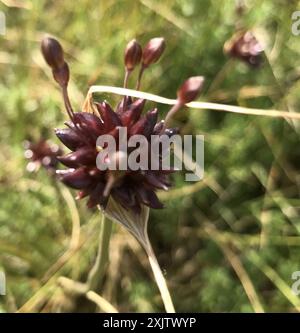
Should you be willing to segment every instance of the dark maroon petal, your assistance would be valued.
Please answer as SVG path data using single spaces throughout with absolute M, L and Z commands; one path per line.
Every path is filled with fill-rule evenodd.
M 132 98 L 129 96 L 124 96 L 124 97 L 118 105 L 116 109 L 117 114 L 119 114 L 125 112 L 129 107 L 132 103 Z
M 130 127 L 133 124 L 139 119 L 143 110 L 145 104 L 145 100 L 143 99 L 137 99 L 137 100 L 133 102 L 127 110 L 120 115 L 120 118 L 123 125 L 124 126 Z
M 145 129 L 145 127 L 147 123 L 147 118 L 145 117 L 143 117 L 137 121 L 129 130 L 129 134 L 130 136 L 134 135 L 143 134 Z
M 143 134 L 147 137 L 149 137 L 153 132 L 155 125 L 157 121 L 158 115 L 158 111 L 159 110 L 155 109 L 154 110 L 147 112 L 146 117 L 147 120 L 145 126 Z
M 154 191 L 150 190 L 147 190 L 141 187 L 139 188 L 137 188 L 137 192 L 138 196 L 141 201 L 141 202 L 150 207 L 155 209 L 159 209 L 163 208 L 163 205 L 159 200 L 156 195 Z
M 96 136 L 96 138 L 104 133 L 104 126 L 99 117 L 98 117 L 93 114 L 85 112 L 78 112 L 74 114 L 74 122 L 77 123 L 86 135 L 91 135 L 95 138 Z
M 115 188 L 112 190 L 112 194 L 115 199 L 124 207 L 129 208 L 127 207 L 132 207 L 136 205 L 136 201 L 135 196 L 131 189 L 127 186 L 122 186 Z
M 144 117 L 142 118 L 130 128 L 129 133 L 130 136 L 138 134 L 143 134 L 145 126 L 147 122 L 147 121 L 146 117 Z
M 96 167 L 89 168 L 89 171 L 88 172 L 90 176 L 94 179 L 98 179 L 98 180 L 103 178 L 105 172 L 100 170 L 95 166 Z
M 119 136 L 119 131 L 120 127 L 119 126 L 114 128 L 109 132 L 107 134 L 112 136 L 117 140 Z
M 153 133 L 151 134 L 155 135 L 160 134 L 161 130 L 162 130 L 164 125 L 164 121 L 163 120 L 159 122 L 154 126 Z
M 87 205 L 90 209 L 91 208 L 99 204 L 102 206 L 106 204 L 107 200 L 108 199 L 103 196 L 104 187 L 105 189 L 105 184 L 103 183 L 98 183 L 94 190 L 91 193 L 88 200 Z
M 60 156 L 57 158 L 60 162 L 69 167 L 77 167 L 81 165 L 84 165 L 95 164 L 96 156 L 96 149 L 92 150 L 91 148 L 87 147 L 83 147 L 71 153 L 63 156 Z
M 58 170 L 57 173 L 59 175 L 59 179 L 66 185 L 72 188 L 77 189 L 81 189 L 86 188 L 91 185 L 92 181 L 92 177 L 91 177 L 86 169 L 87 168 L 81 168 L 74 170 L 75 169 L 63 170 Z
M 101 117 L 104 124 L 105 128 L 106 131 L 110 131 L 112 129 L 117 126 L 121 126 L 121 121 L 118 115 L 113 110 L 108 103 L 104 102 L 100 103 L 95 103 L 98 111 Z
M 150 171 L 145 174 L 145 181 L 150 185 L 158 189 L 168 190 L 168 187 L 162 179 Z
M 68 148 L 73 151 L 77 149 L 79 147 L 83 145 L 82 139 L 80 137 L 75 131 L 69 128 L 64 128 L 66 129 L 55 129 L 55 133 L 61 142 Z

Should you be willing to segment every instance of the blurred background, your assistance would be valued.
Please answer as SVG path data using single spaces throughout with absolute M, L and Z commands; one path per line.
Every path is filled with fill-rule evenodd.
M 265 109 L 276 109 L 298 112 L 300 105 L 300 37 L 291 34 L 292 13 L 300 7 L 300 2 L 283 0 L 270 1 L 248 0 L 241 7 L 236 1 L 204 0 L 109 0 L 45 1 L 1 0 L 0 9 L 6 16 L 6 33 L 0 37 L 0 271 L 5 272 L 7 280 L 7 296 L 0 296 L 0 312 L 29 312 L 91 311 L 90 305 L 68 298 L 56 283 L 60 275 L 84 282 L 95 258 L 100 220 L 99 212 L 87 209 L 84 200 L 75 203 L 75 194 L 57 182 L 45 168 L 33 171 L 24 156 L 24 140 L 38 142 L 43 138 L 59 145 L 52 128 L 61 127 L 66 118 L 59 91 L 40 53 L 40 40 L 46 33 L 56 37 L 64 47 L 71 70 L 70 96 L 74 107 L 79 111 L 90 84 L 122 86 L 124 73 L 123 60 L 124 48 L 129 40 L 136 38 L 144 45 L 151 37 L 164 36 L 167 45 L 166 52 L 160 62 L 147 70 L 143 81 L 142 90 L 174 99 L 179 85 L 189 76 L 202 75 L 207 79 L 200 100 Z M 184 110 L 174 121 L 184 133 L 205 135 L 205 178 L 199 183 L 186 183 L 182 173 L 173 178 L 174 187 L 168 192 L 158 194 L 167 208 L 151 212 L 149 226 L 150 239 L 166 277 L 177 312 L 247 312 L 274 311 L 293 312 L 300 311 L 300 297 L 292 293 L 292 272 L 300 270 L 300 237 L 299 200 L 300 178 L 299 122 L 260 116 L 250 116 L 203 110 Z M 145 254 L 135 239 L 119 226 L 114 225 L 109 254 L 110 261 L 101 290 L 101 295 L 121 312 L 165 311 Z M 256 68 L 223 53 L 224 43 L 234 35 L 238 27 L 252 31 L 265 48 L 260 67 Z M 77 247 L 72 246 L 72 226 L 80 221 L 81 236 Z M 162 116 L 167 112 L 167 106 L 158 105 Z M 115 102 L 116 96 L 98 96 Z

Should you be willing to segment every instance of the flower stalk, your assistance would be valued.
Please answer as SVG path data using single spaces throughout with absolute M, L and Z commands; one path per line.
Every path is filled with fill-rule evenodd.
M 147 244 L 144 248 L 147 254 L 150 265 L 153 272 L 156 283 L 158 287 L 167 313 L 175 313 L 175 309 L 173 303 L 166 281 L 164 277 L 157 259 L 150 242 L 148 238 L 148 240 Z
M 112 222 L 102 214 L 102 218 L 101 222 L 99 239 L 97 256 L 94 265 L 88 275 L 87 282 L 88 290 L 96 291 L 101 283 L 102 282 L 106 267 L 108 263 L 109 253 L 109 246 L 112 229 Z

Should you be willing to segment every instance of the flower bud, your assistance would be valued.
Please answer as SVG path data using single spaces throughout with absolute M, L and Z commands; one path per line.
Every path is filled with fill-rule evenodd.
M 69 68 L 66 62 L 65 61 L 61 68 L 54 68 L 52 71 L 54 79 L 58 82 L 60 86 L 67 86 L 68 82 L 70 77 Z
M 74 151 L 80 147 L 81 145 L 82 147 L 82 140 L 79 134 L 74 130 L 70 128 L 66 128 L 64 129 L 55 129 L 55 134 L 64 145 L 71 150 Z
M 164 38 L 152 38 L 145 47 L 143 51 L 142 62 L 144 66 L 145 67 L 146 67 L 158 61 L 162 54 L 165 48 L 165 43 Z
M 86 188 L 91 185 L 93 181 L 92 177 L 88 174 L 88 169 L 84 167 L 81 167 L 77 169 L 57 170 L 56 173 L 59 177 L 60 180 L 66 185 L 72 188 L 77 189 L 82 189 Z
M 195 76 L 197 77 L 192 77 L 186 80 L 178 90 L 177 93 L 177 98 L 180 104 L 185 104 L 190 102 L 196 99 L 198 95 L 201 91 L 203 86 L 204 81 L 204 77 L 200 76 Z
M 63 67 L 65 62 L 64 59 L 64 55 L 63 50 L 59 42 L 55 39 L 48 37 L 47 37 L 42 40 L 41 45 L 41 50 L 44 57 L 47 63 L 53 70 L 57 70 Z
M 128 43 L 126 48 L 125 50 L 125 54 L 124 58 L 125 66 L 128 71 L 132 71 L 140 62 L 142 57 L 142 49 L 139 43 L 134 39 Z

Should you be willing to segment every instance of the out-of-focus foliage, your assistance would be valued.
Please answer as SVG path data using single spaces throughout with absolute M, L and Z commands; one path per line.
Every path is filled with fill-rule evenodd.
M 129 39 L 136 38 L 144 44 L 152 37 L 163 36 L 168 44 L 165 54 L 160 63 L 147 70 L 142 90 L 173 98 L 176 90 L 185 78 L 194 75 L 205 75 L 206 83 L 202 100 L 266 109 L 271 108 L 298 112 L 300 105 L 300 38 L 291 33 L 291 13 L 300 8 L 298 1 L 248 1 L 246 11 L 240 21 L 243 27 L 253 30 L 266 47 L 263 66 L 255 70 L 240 62 L 229 60 L 223 53 L 224 42 L 234 33 L 237 20 L 234 1 L 206 0 L 129 0 L 25 1 L 5 0 L 0 7 L 6 16 L 7 26 L 6 35 L 0 37 L 0 166 L 0 268 L 7 274 L 7 296 L 0 296 L 0 311 L 56 311 L 65 298 L 56 283 L 57 276 L 64 275 L 83 281 L 95 257 L 100 218 L 97 211 L 87 211 L 84 202 L 76 203 L 78 211 L 74 210 L 72 196 L 41 169 L 36 175 L 27 173 L 22 144 L 25 139 L 54 138 L 53 128 L 61 126 L 66 119 L 58 89 L 40 54 L 39 43 L 45 32 L 59 38 L 65 49 L 72 75 L 70 90 L 72 102 L 79 110 L 89 85 L 94 84 L 122 85 L 124 48 Z M 184 133 L 205 134 L 205 178 L 202 185 L 184 182 L 183 174 L 174 178 L 174 189 L 160 196 L 167 206 L 164 210 L 150 213 L 149 233 L 159 260 L 165 272 L 177 311 L 220 311 L 225 312 L 278 311 L 291 312 L 300 310 L 300 298 L 291 293 L 292 273 L 300 269 L 299 169 L 300 163 L 299 122 L 263 117 L 247 116 L 209 111 L 185 111 L 176 118 Z M 120 311 L 163 311 L 163 306 L 145 255 L 133 238 L 119 227 L 115 227 L 110 250 L 110 263 L 101 294 Z M 81 248 L 60 264 L 60 258 L 69 247 L 72 221 L 78 213 L 83 227 Z M 161 112 L 166 112 L 166 106 L 160 106 Z M 112 96 L 103 96 L 113 101 Z

